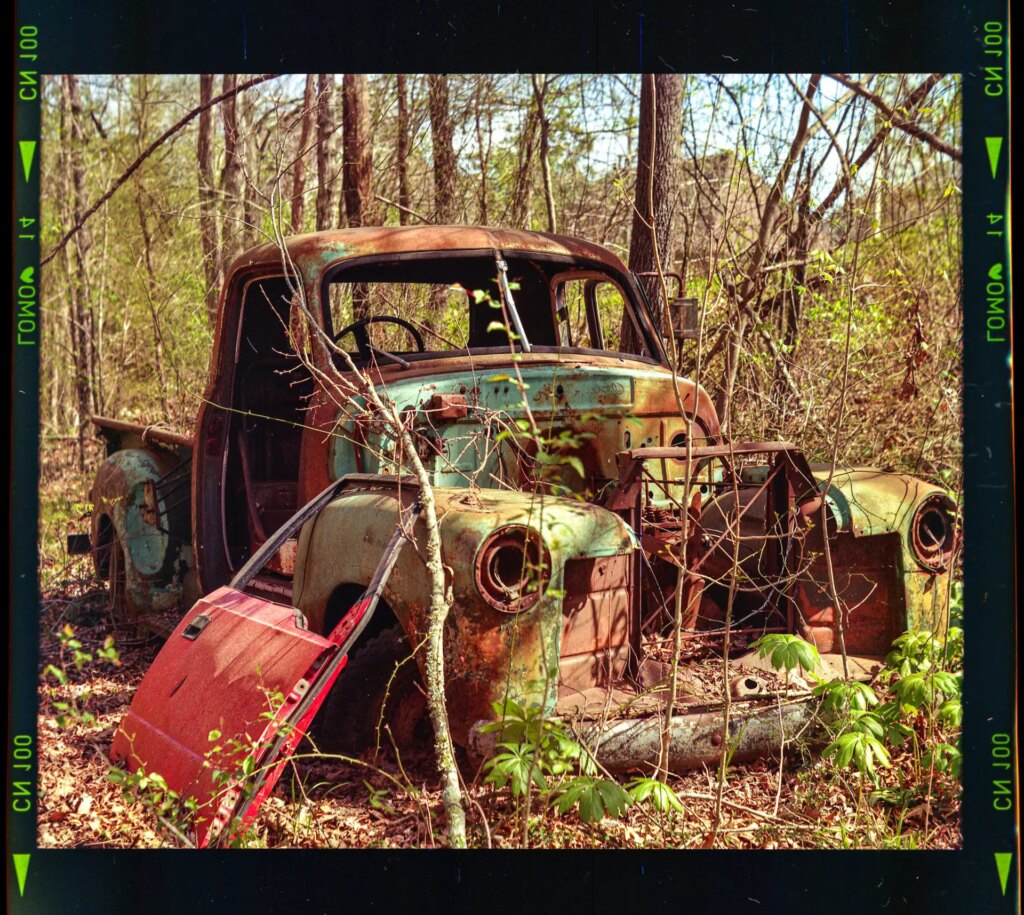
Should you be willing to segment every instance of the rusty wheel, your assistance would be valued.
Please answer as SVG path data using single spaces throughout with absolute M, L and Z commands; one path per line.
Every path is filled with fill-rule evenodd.
M 352 656 L 332 690 L 317 721 L 314 737 L 320 749 L 331 752 L 358 752 L 368 747 L 389 749 L 394 744 L 400 752 L 430 748 L 430 727 L 425 696 L 421 687 L 419 671 L 401 627 L 396 625 L 367 640 Z
M 108 607 L 116 624 L 134 621 L 128 605 L 127 596 L 124 552 L 119 538 L 116 531 L 112 527 L 110 541 L 107 547 L 106 567 L 108 580 L 109 594 Z

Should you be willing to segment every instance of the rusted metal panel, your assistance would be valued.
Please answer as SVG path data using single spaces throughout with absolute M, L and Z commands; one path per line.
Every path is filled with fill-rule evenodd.
M 637 625 L 631 612 L 632 588 L 632 555 L 626 554 L 621 556 L 570 559 L 566 562 L 563 581 L 562 627 L 559 669 L 560 686 L 581 689 L 604 684 L 623 675 L 629 662 L 632 629 Z
M 285 242 L 290 259 L 300 266 L 312 265 L 318 268 L 334 260 L 371 255 L 386 255 L 438 251 L 502 251 L 508 253 L 534 253 L 588 259 L 620 272 L 626 271 L 622 261 L 605 248 L 574 237 L 509 229 L 471 226 L 432 226 L 367 227 L 320 232 L 290 237 Z M 275 243 L 266 243 L 243 253 L 235 262 L 237 266 L 248 268 L 255 265 L 280 266 L 282 257 L 280 246 Z
M 437 488 L 433 491 L 441 523 L 442 553 L 450 574 L 454 608 L 446 635 L 446 670 L 450 719 L 454 738 L 463 744 L 473 722 L 492 714 L 491 704 L 507 695 L 552 709 L 556 701 L 563 620 L 564 567 L 571 558 L 616 558 L 634 553 L 633 537 L 620 518 L 598 506 L 564 498 L 510 491 Z M 307 614 L 312 629 L 323 631 L 327 604 L 340 583 L 364 584 L 372 573 L 382 549 L 393 531 L 402 497 L 396 488 L 370 482 L 367 489 L 344 494 L 325 507 L 300 535 L 295 584 L 295 603 Z M 483 599 L 476 580 L 475 565 L 480 547 L 493 532 L 509 526 L 530 528 L 540 534 L 550 557 L 550 587 L 532 606 L 517 613 L 500 612 Z M 423 565 L 425 534 L 421 524 L 412 531 L 419 548 L 402 554 L 384 592 L 384 598 L 406 631 L 410 645 L 421 645 L 427 630 L 426 610 L 430 603 L 429 580 Z M 345 566 L 338 565 L 337 556 L 345 556 Z
M 91 540 L 96 568 L 103 577 L 109 576 L 112 560 L 123 581 L 125 609 L 129 619 L 179 606 L 185 594 L 186 579 L 192 569 L 193 557 L 189 526 L 189 463 L 172 451 L 150 447 L 143 449 L 128 449 L 114 452 L 100 465 L 90 495 L 94 507 L 91 522 Z
M 842 610 L 845 649 L 850 653 L 879 657 L 887 653 L 893 640 L 905 628 L 905 600 L 900 578 L 899 557 L 900 547 L 898 534 L 857 539 L 849 532 L 839 534 L 830 549 L 836 588 Z M 798 609 L 798 632 L 822 652 L 839 652 L 838 630 L 839 616 L 829 583 L 828 569 L 823 556 L 817 556 L 801 574 L 793 593 Z
M 115 450 L 142 445 L 164 445 L 174 448 L 190 450 L 194 441 L 192 436 L 166 429 L 158 425 L 144 425 L 95 415 L 89 418 L 101 436 L 110 440 Z
M 115 736 L 110 758 L 125 762 L 130 772 L 142 767 L 163 776 L 171 789 L 198 802 L 195 824 L 202 840 L 219 806 L 220 787 L 214 777 L 216 770 L 232 776 L 255 746 L 277 704 L 309 679 L 326 653 L 336 648 L 334 643 L 304 628 L 304 620 L 294 608 L 273 604 L 225 587 L 204 598 L 183 618 L 146 674 Z

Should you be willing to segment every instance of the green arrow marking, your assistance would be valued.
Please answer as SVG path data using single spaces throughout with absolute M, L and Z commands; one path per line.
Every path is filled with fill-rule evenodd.
M 19 141 L 19 145 L 26 182 L 30 180 L 30 173 L 37 141 Z
M 12 856 L 18 882 L 20 895 L 24 896 L 24 889 L 28 871 L 30 858 L 30 854 L 13 854 Z M 1004 888 L 1005 886 L 1005 878 L 1004 880 Z
M 1003 895 L 1005 896 L 1012 857 L 1012 853 L 995 853 L 996 864 L 1000 880 Z
M 994 180 L 996 176 L 1003 138 L 1001 137 L 986 137 L 985 139 L 992 176 Z

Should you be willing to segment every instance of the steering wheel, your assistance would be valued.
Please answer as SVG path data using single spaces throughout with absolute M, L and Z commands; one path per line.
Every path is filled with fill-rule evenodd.
M 368 357 L 372 350 L 367 329 L 368 325 L 378 323 L 388 323 L 400 326 L 411 335 L 417 347 L 417 353 L 425 353 L 425 344 L 422 336 L 415 326 L 403 319 L 389 316 L 371 316 L 354 321 L 334 335 L 333 340 L 336 344 L 343 337 L 350 333 L 354 334 L 357 350 L 361 356 Z

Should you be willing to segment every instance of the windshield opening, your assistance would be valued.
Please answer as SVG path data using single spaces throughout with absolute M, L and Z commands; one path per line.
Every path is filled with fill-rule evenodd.
M 369 363 L 407 365 L 409 361 L 452 352 L 522 350 L 522 343 L 508 305 L 503 308 L 496 252 L 482 251 L 471 256 L 407 255 L 397 260 L 343 266 L 328 276 L 325 289 L 327 331 L 359 366 Z M 509 289 L 523 333 L 531 348 L 542 352 L 560 349 L 594 351 L 657 361 L 657 356 L 637 316 L 623 279 L 607 271 L 577 264 L 566 258 L 552 259 L 504 255 Z M 627 349 L 620 348 L 624 320 L 633 332 L 625 334 Z

